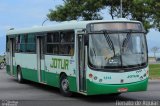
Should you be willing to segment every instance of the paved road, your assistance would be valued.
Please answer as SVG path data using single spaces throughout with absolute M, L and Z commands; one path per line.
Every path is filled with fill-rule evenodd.
M 139 92 L 125 93 L 117 97 L 112 97 L 107 95 L 95 96 L 85 96 L 77 94 L 73 97 L 64 97 L 60 94 L 58 89 L 40 84 L 35 83 L 31 82 L 27 82 L 26 84 L 21 84 L 17 83 L 16 79 L 6 74 L 5 70 L 0 70 L 0 100 L 2 100 L 0 104 L 0 105 L 6 106 L 5 103 L 15 104 L 17 103 L 18 105 L 16 106 L 23 106 L 21 105 L 30 106 L 55 106 L 59 105 L 68 106 L 97 106 L 101 105 L 105 106 L 116 105 L 116 103 L 120 103 L 124 101 L 131 104 L 132 106 L 132 102 L 138 101 L 142 102 L 142 100 L 147 100 L 145 101 L 153 100 L 157 103 L 157 105 L 157 106 L 160 105 L 160 85 L 160 80 L 155 80 L 149 81 L 149 84 L 148 91 L 143 92 Z M 159 99 L 159 103 L 155 101 L 158 101 Z M 6 100 L 10 100 L 11 101 L 6 101 Z

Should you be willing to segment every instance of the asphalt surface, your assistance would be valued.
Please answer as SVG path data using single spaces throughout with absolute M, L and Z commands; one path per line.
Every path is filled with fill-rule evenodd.
M 144 106 L 159 106 L 160 104 L 160 80 L 150 80 L 149 83 L 148 90 L 143 92 L 138 92 L 124 93 L 119 96 L 104 95 L 92 96 L 85 96 L 78 94 L 76 94 L 72 97 L 65 97 L 61 95 L 58 88 L 56 88 L 36 83 L 27 81 L 25 84 L 19 84 L 15 78 L 6 74 L 5 69 L 1 70 L 0 71 L 0 106 L 49 106 L 98 106 L 122 106 L 126 105 L 131 106 L 135 105 Z

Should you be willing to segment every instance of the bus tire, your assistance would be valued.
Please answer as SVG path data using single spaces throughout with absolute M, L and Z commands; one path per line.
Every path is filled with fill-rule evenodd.
M 19 83 L 23 83 L 24 81 L 21 70 L 21 67 L 19 65 L 17 68 L 17 79 Z
M 2 63 L 1 61 L 0 65 L 0 69 L 4 69 L 5 66 L 3 61 Z
M 61 94 L 65 96 L 69 97 L 73 94 L 69 91 L 69 82 L 66 75 L 64 73 L 62 76 L 61 74 L 60 81 L 60 90 Z
M 1 66 L 1 62 L 0 65 L 0 69 L 2 69 Z

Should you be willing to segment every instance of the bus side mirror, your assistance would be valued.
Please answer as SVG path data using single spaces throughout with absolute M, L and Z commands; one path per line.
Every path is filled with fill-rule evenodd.
M 89 43 L 89 37 L 86 33 L 84 36 L 84 44 L 86 47 Z

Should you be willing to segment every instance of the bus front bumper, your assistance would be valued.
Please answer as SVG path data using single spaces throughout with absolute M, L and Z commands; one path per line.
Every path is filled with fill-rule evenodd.
M 133 92 L 142 91 L 146 91 L 147 89 L 148 81 L 148 77 L 147 79 L 137 82 L 125 84 L 101 84 L 92 82 L 88 80 L 87 81 L 87 95 L 92 95 L 105 94 L 120 93 L 124 93 L 124 92 L 120 92 L 119 89 L 123 89 L 124 88 L 128 90 L 126 92 Z

